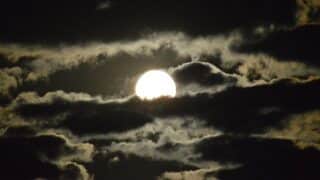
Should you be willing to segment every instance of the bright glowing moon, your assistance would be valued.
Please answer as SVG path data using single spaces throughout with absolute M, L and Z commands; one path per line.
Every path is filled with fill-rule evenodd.
M 168 97 L 174 97 L 176 94 L 176 86 L 174 81 L 169 74 L 163 71 L 159 70 L 150 70 L 143 74 L 136 83 L 135 90 L 137 96 L 142 99 L 150 100 L 165 96 Z

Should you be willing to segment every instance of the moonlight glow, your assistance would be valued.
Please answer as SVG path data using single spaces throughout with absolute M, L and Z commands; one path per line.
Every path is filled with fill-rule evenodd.
M 153 99 L 165 96 L 170 97 L 174 97 L 176 94 L 176 87 L 175 83 L 171 77 L 170 76 L 170 75 L 163 71 L 159 70 L 150 70 L 142 75 L 139 79 L 136 84 L 135 91 L 137 96 L 142 99 L 152 100 Z

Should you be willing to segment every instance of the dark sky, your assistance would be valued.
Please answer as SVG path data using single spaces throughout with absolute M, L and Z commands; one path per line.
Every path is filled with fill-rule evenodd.
M 0 179 L 17 180 L 214 180 L 284 180 L 319 179 L 320 144 L 320 59 L 318 43 L 320 39 L 320 0 L 189 0 L 185 1 L 109 0 L 105 1 L 93 0 L 31 0 L 27 1 L 5 0 L 0 3 L 0 170 Z M 170 74 L 175 81 L 178 94 L 173 98 L 163 97 L 149 101 L 139 99 L 134 92 L 135 85 L 140 75 L 151 69 L 160 69 Z

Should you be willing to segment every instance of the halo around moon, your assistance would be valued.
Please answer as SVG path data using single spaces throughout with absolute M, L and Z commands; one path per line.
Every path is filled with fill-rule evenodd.
M 176 86 L 174 81 L 170 75 L 164 71 L 158 70 L 150 70 L 141 75 L 136 84 L 135 88 L 135 92 L 137 96 L 141 99 L 146 100 L 152 100 L 161 97 L 174 97 L 176 94 Z

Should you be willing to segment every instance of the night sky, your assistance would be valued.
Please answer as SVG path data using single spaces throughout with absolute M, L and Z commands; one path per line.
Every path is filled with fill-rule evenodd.
M 128 0 L 3 0 L 0 6 L 0 180 L 318 180 L 320 176 L 320 0 L 312 0 Z M 171 75 L 175 82 L 177 89 L 175 97 L 162 97 L 151 100 L 143 100 L 135 95 L 135 84 L 143 73 L 150 70 L 161 70 Z

